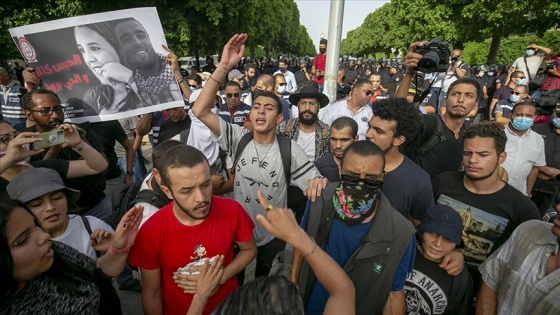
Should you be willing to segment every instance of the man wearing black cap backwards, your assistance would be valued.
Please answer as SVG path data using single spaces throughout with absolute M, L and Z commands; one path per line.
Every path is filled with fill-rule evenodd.
M 325 94 L 319 93 L 317 89 L 312 86 L 304 86 L 299 93 L 291 95 L 289 98 L 290 103 L 296 105 L 298 109 L 298 117 L 290 119 L 279 126 L 281 133 L 289 139 L 294 141 L 303 148 L 310 162 L 314 163 L 320 158 L 331 152 L 330 142 L 330 126 L 319 120 L 318 115 L 319 109 L 324 107 L 329 103 L 329 99 Z M 288 207 L 295 211 L 298 222 L 301 219 L 307 200 L 302 191 L 296 186 L 290 185 L 288 188 Z

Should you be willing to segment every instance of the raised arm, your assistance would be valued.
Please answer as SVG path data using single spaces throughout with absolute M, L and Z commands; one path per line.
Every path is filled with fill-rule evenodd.
M 313 270 L 318 280 L 325 288 L 330 295 L 325 307 L 324 314 L 355 314 L 355 289 L 350 279 L 339 265 L 311 239 L 303 229 L 298 225 L 293 212 L 289 209 L 276 209 L 269 205 L 268 201 L 258 192 L 260 204 L 267 210 L 267 217 L 258 214 L 256 219 L 268 232 L 292 245 L 295 251 L 300 251 Z
M 211 112 L 211 109 L 214 103 L 214 98 L 221 85 L 226 79 L 226 77 L 230 70 L 239 63 L 244 52 L 245 48 L 244 44 L 247 38 L 247 34 L 235 34 L 228 42 L 223 49 L 221 60 L 216 69 L 207 81 L 198 98 L 191 110 L 195 116 L 207 126 L 214 134 L 218 136 L 220 135 L 219 121 L 219 116 Z
M 75 178 L 90 175 L 100 174 L 107 169 L 108 163 L 101 153 L 95 149 L 80 137 L 78 127 L 72 124 L 63 124 L 58 127 L 64 130 L 65 142 L 60 146 L 65 147 L 70 147 L 78 153 L 84 160 L 73 160 L 69 162 L 69 166 L 66 178 Z
M 426 42 L 414 42 L 409 46 L 407 54 L 404 62 L 406 69 L 406 73 L 403 78 L 395 94 L 395 98 L 407 98 L 409 88 L 411 84 L 412 80 L 416 73 L 416 68 L 419 62 L 423 56 L 414 52 L 415 48 L 422 45 Z
M 192 92 L 185 81 L 180 71 L 180 67 L 178 61 L 177 55 L 170 49 L 164 45 L 161 46 L 169 53 L 166 57 L 166 62 L 171 68 L 175 77 L 179 84 L 181 91 L 186 99 L 189 99 L 192 93 Z

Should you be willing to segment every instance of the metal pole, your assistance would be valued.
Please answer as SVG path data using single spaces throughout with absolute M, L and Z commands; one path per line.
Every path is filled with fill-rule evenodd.
M 324 92 L 329 98 L 332 104 L 336 101 L 337 82 L 340 47 L 342 31 L 344 8 L 344 0 L 331 0 L 330 7 L 327 52 L 326 60 L 325 79 Z

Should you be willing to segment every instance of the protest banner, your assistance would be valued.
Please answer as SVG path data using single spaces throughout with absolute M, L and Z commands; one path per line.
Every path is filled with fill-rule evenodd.
M 167 46 L 160 20 L 156 8 L 137 8 L 69 18 L 18 27 L 8 30 L 24 59 L 33 68 L 43 83 L 43 87 L 57 93 L 64 108 L 66 120 L 74 123 L 113 120 L 175 107 L 184 106 L 179 87 L 169 65 L 165 63 L 166 51 L 162 48 L 162 44 Z

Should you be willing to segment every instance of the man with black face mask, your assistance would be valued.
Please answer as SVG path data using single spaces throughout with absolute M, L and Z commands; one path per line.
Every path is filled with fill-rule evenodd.
M 368 141 L 358 141 L 349 145 L 343 153 L 340 166 L 341 183 L 331 183 L 323 191 L 321 197 L 307 206 L 301 225 L 321 248 L 325 248 L 327 253 L 344 268 L 354 285 L 356 294 L 356 314 L 404 314 L 405 308 L 404 285 L 407 272 L 411 272 L 415 247 L 415 230 L 411 223 L 394 209 L 382 192 L 385 163 L 383 152 L 378 146 Z M 307 263 L 303 262 L 303 255 L 295 250 L 290 281 L 298 284 L 306 306 L 306 314 L 322 314 L 328 295 L 324 288 L 315 280 L 315 276 Z
M 320 53 L 313 58 L 311 74 L 313 75 L 314 80 L 318 85 L 319 92 L 323 92 L 324 81 L 324 77 L 326 66 L 326 59 L 327 39 L 323 38 L 320 40 L 319 51 Z
M 330 139 L 330 126 L 319 120 L 318 119 L 318 110 L 329 103 L 328 97 L 324 94 L 318 92 L 317 89 L 311 86 L 304 86 L 299 93 L 294 94 L 289 97 L 289 102 L 298 108 L 298 117 L 291 118 L 279 126 L 281 133 L 289 139 L 295 141 L 299 146 L 303 148 L 309 160 L 313 163 L 324 156 L 331 152 Z M 296 186 L 290 185 L 288 188 L 288 207 L 295 211 L 299 223 L 303 214 L 307 200 L 302 191 Z

